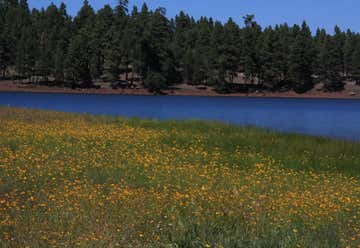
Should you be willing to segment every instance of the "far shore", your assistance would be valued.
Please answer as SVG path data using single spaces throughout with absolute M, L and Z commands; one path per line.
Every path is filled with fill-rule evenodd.
M 179 85 L 177 88 L 163 91 L 163 95 L 172 96 L 200 96 L 223 97 L 248 97 L 281 98 L 312 98 L 335 99 L 360 99 L 360 86 L 352 87 L 339 92 L 328 92 L 320 91 L 315 89 L 305 93 L 299 94 L 293 91 L 283 92 L 265 92 L 243 93 L 221 94 L 216 92 L 209 87 L 200 87 L 185 85 Z M 93 94 L 116 95 L 128 95 L 147 96 L 158 95 L 143 88 L 131 89 L 113 89 L 109 87 L 104 87 L 103 85 L 98 89 L 94 88 L 82 89 L 75 89 L 59 87 L 55 87 L 32 85 L 27 85 L 10 82 L 0 82 L 0 92 L 18 92 L 41 93 L 52 93 L 75 94 Z

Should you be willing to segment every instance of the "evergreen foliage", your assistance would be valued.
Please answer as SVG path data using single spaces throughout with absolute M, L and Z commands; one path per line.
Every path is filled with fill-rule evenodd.
M 198 21 L 182 11 L 174 19 L 168 19 L 164 8 L 150 10 L 145 3 L 139 10 L 136 6 L 130 11 L 128 0 L 118 0 L 114 8 L 108 5 L 97 11 L 85 0 L 82 7 L 74 18 L 68 15 L 65 4 L 58 6 L 51 4 L 45 9 L 30 11 L 26 0 L 0 0 L 0 78 L 17 77 L 27 81 L 57 85 L 70 85 L 74 87 L 93 87 L 94 81 L 110 81 L 115 86 L 132 87 L 134 83 L 141 84 L 150 90 L 158 92 L 174 84 L 182 83 L 213 86 L 223 92 L 234 90 L 264 90 L 279 91 L 294 90 L 299 93 L 307 92 L 317 83 L 324 83 L 324 90 L 333 91 L 342 90 L 345 80 L 360 81 L 360 35 L 349 30 L 345 32 L 336 26 L 332 35 L 319 28 L 313 36 L 307 24 L 290 26 L 286 24 L 263 28 L 257 23 L 253 15 L 245 15 L 243 25 L 239 25 L 230 18 L 225 24 L 203 16 Z

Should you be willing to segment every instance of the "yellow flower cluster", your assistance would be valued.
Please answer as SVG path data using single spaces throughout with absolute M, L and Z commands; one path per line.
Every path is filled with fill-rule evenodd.
M 360 247 L 360 178 L 339 173 L 305 170 L 295 170 L 281 166 L 270 154 L 254 151 L 242 151 L 240 146 L 230 150 L 214 145 L 209 148 L 206 134 L 179 128 L 164 129 L 123 121 L 108 121 L 91 117 L 31 111 L 0 109 L 0 245 L 6 247 L 74 246 L 125 247 L 164 246 L 194 240 L 193 247 L 226 247 L 228 240 L 253 240 L 277 238 L 291 243 L 284 244 L 289 247 L 328 242 L 330 248 L 333 241 L 344 247 Z

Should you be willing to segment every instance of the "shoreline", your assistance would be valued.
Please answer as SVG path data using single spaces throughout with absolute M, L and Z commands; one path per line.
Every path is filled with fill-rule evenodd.
M 360 94 L 351 95 L 346 91 L 336 92 L 332 93 L 328 92 L 311 91 L 303 94 L 298 94 L 292 91 L 283 93 L 275 92 L 243 93 L 221 94 L 209 89 L 205 90 L 201 89 L 193 88 L 189 89 L 163 90 L 164 96 L 187 96 L 210 97 L 239 97 L 262 98 L 289 98 L 312 99 L 347 99 L 360 100 Z M 0 93 L 35 93 L 58 94 L 68 94 L 91 95 L 112 95 L 135 96 L 153 96 L 162 95 L 152 93 L 143 88 L 137 89 L 113 89 L 109 88 L 91 89 L 76 89 L 44 86 L 20 87 L 16 84 L 2 84 L 0 81 Z

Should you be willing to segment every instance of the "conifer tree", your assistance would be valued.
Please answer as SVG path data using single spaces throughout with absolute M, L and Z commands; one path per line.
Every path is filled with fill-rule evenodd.
M 313 67 L 313 71 L 317 77 L 321 79 L 321 74 L 323 74 L 323 69 L 324 61 L 326 58 L 326 44 L 328 37 L 328 35 L 325 29 L 321 29 L 317 28 L 316 34 L 314 38 L 314 47 L 316 52 L 316 56 L 314 59 Z
M 54 76 L 56 83 L 61 83 L 64 81 L 65 77 L 64 72 L 65 74 L 65 64 L 66 56 L 65 49 L 65 44 L 61 42 L 60 41 L 57 45 L 54 57 Z
M 346 38 L 344 46 L 344 67 L 345 77 L 350 78 L 352 77 L 350 77 L 353 67 L 352 61 L 353 55 L 353 54 L 355 51 L 356 46 L 357 42 L 357 35 L 352 32 L 349 29 L 346 34 Z
M 149 84 L 153 80 L 148 80 L 148 76 L 149 77 L 153 78 L 154 76 L 158 77 L 157 74 L 161 74 L 165 81 L 170 83 L 172 80 L 176 80 L 176 72 L 174 68 L 174 59 L 171 52 L 169 45 L 171 32 L 167 18 L 165 16 L 165 11 L 163 8 L 159 8 L 150 16 L 146 48 L 143 52 L 146 54 L 145 59 L 147 70 L 144 77 L 147 82 L 147 87 L 153 87 Z
M 320 81 L 324 83 L 324 88 L 329 91 L 335 91 L 342 90 L 344 85 L 343 84 L 341 74 L 342 73 L 341 69 L 341 65 L 339 65 L 338 55 L 339 55 L 338 51 L 338 47 L 334 37 L 327 35 L 324 41 L 322 46 L 319 51 L 319 66 L 320 70 L 318 70 L 318 74 Z
M 341 29 L 337 26 L 336 25 L 334 29 L 334 33 L 335 33 L 333 37 L 334 41 L 334 48 L 333 46 L 334 52 L 334 62 L 336 62 L 336 70 L 342 75 L 346 74 L 345 73 L 344 60 L 344 46 L 346 41 L 346 37 L 345 33 L 341 31 Z
M 22 29 L 22 33 L 20 38 L 17 44 L 16 61 L 16 68 L 17 76 L 24 78 L 26 78 L 30 76 L 32 71 L 33 66 L 33 62 L 34 62 L 31 57 L 32 48 L 30 42 L 32 38 L 31 37 L 32 32 L 30 28 L 29 27 L 25 27 Z
M 191 44 L 190 34 L 193 27 L 191 22 L 191 18 L 182 11 L 175 18 L 174 22 L 174 26 L 173 45 L 172 47 L 174 56 L 179 65 L 181 72 L 181 79 L 185 82 L 190 84 L 192 80 L 191 69 L 192 62 L 190 62 L 191 52 L 192 49 L 190 48 Z
M 352 55 L 352 61 L 351 59 L 352 67 L 351 76 L 353 80 L 355 80 L 358 85 L 360 85 L 360 39 L 358 36 L 357 38 L 357 42 L 354 51 Z
M 0 3 L 0 77 L 5 79 L 7 67 L 8 65 L 7 60 L 8 62 L 8 56 L 9 56 L 7 44 L 4 31 L 5 19 L 6 10 L 5 3 Z
M 309 90 L 313 87 L 312 75 L 313 53 L 313 42 L 310 29 L 304 21 L 301 28 L 299 31 L 295 28 L 294 32 L 295 34 L 295 38 L 293 43 L 291 49 L 289 60 L 289 78 L 292 84 L 292 88 L 298 93 L 303 93 Z
M 239 69 L 241 57 L 239 43 L 240 45 L 240 30 L 238 25 L 230 18 L 225 24 L 224 27 L 224 39 L 223 37 L 224 49 L 223 53 L 224 55 L 224 70 L 226 71 L 227 77 L 232 83 L 236 76 Z
M 72 82 L 72 87 L 88 87 L 92 86 L 91 67 L 91 62 L 92 56 L 91 52 L 90 41 L 89 43 L 90 37 L 84 28 L 76 35 L 72 38 L 70 42 L 66 60 L 66 74 L 67 78 Z
M 73 29 L 74 33 L 80 32 L 81 29 L 84 28 L 88 27 L 89 28 L 91 27 L 95 19 L 95 14 L 94 10 L 89 3 L 88 0 L 84 0 L 83 3 L 83 5 L 77 15 L 74 19 L 73 24 Z
M 252 15 L 248 15 L 244 17 L 244 21 L 245 27 L 242 32 L 242 61 L 244 69 L 245 75 L 251 82 L 255 79 L 259 72 L 259 60 L 258 62 L 259 57 L 257 53 L 257 47 L 258 41 L 261 31 L 260 27 L 254 20 L 255 17 Z
M 289 61 L 290 53 L 293 40 L 293 35 L 292 30 L 286 23 L 275 27 L 275 32 L 277 37 L 276 39 L 276 43 L 274 47 L 276 52 L 275 53 L 275 60 L 278 61 L 274 64 L 278 67 L 279 75 L 279 79 L 276 86 L 277 90 L 285 91 L 291 89 L 291 84 L 289 78 Z
M 128 1 L 123 0 L 119 0 L 114 12 L 112 19 L 112 26 L 109 22 L 109 32 L 107 37 L 108 41 L 104 47 L 104 78 L 111 82 L 116 83 L 119 78 L 119 74 L 122 72 L 121 69 L 126 73 L 126 79 L 128 79 L 128 69 L 130 48 L 129 46 L 128 37 L 126 33 L 126 30 L 129 23 L 128 10 Z
M 128 0 L 118 0 L 118 3 L 116 7 L 116 12 L 120 13 L 120 11 L 122 15 L 126 15 L 128 12 L 128 2 L 129 4 Z
M 207 17 L 202 17 L 197 20 L 182 11 L 173 19 L 166 18 L 166 9 L 160 8 L 151 11 L 145 3 L 139 11 L 135 5 L 130 14 L 128 8 L 128 0 L 118 0 L 114 8 L 108 5 L 95 12 L 88 0 L 84 0 L 82 7 L 73 19 L 67 14 L 65 4 L 51 4 L 46 8 L 34 9 L 30 12 L 27 0 L 0 0 L 0 77 L 19 75 L 28 81 L 50 81 L 54 84 L 62 84 L 68 80 L 75 87 L 92 87 L 94 82 L 98 80 L 111 81 L 115 87 L 132 87 L 137 81 L 153 92 L 158 92 L 174 83 L 201 84 L 210 85 L 219 91 L 230 92 L 236 88 L 234 83 L 238 83 L 242 72 L 250 83 L 258 84 L 242 86 L 245 90 L 262 89 L 275 91 L 292 89 L 300 93 L 307 91 L 313 86 L 313 82 L 324 82 L 324 89 L 330 91 L 341 90 L 345 79 L 359 81 L 359 51 L 360 35 L 349 30 L 345 33 L 337 26 L 333 35 L 327 34 L 325 30 L 319 28 L 313 37 L 306 23 L 289 27 L 286 23 L 263 29 L 256 23 L 254 15 L 244 16 L 245 27 L 241 28 L 230 18 L 225 24 Z
M 7 49 L 6 41 L 3 36 L 0 36 L 0 76 L 1 78 L 5 78 L 6 77 L 6 73 L 8 65 L 9 57 L 8 58 L 9 54 Z
M 114 20 L 114 14 L 112 9 L 109 5 L 105 5 L 104 8 L 100 9 L 97 13 L 95 20 L 94 26 L 91 32 L 92 39 L 91 40 L 91 46 L 93 49 L 93 54 L 91 66 L 92 76 L 94 78 L 98 78 L 103 77 L 103 79 L 107 80 L 107 74 L 105 74 L 105 59 L 107 50 L 112 46 L 111 40 L 112 38 L 112 24 Z
M 277 90 L 281 85 L 279 84 L 283 81 L 282 74 L 282 63 L 286 63 L 283 59 L 282 54 L 280 54 L 281 49 L 280 45 L 280 41 L 277 36 L 276 31 L 270 27 L 265 29 L 261 37 L 259 47 L 260 58 L 259 59 L 261 65 L 260 70 L 259 77 L 263 86 L 272 90 Z
M 211 38 L 214 31 L 214 24 L 212 18 L 201 17 L 197 24 L 196 34 L 197 34 L 194 46 L 194 55 L 193 78 L 193 83 L 198 84 L 205 84 L 207 85 L 215 83 L 212 76 L 216 57 L 216 49 L 211 44 Z

